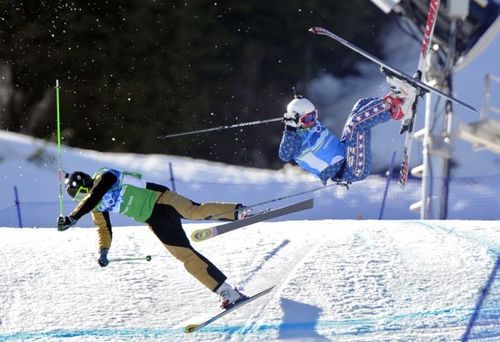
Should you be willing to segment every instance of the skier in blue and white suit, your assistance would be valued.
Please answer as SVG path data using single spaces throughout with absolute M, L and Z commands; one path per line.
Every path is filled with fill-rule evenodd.
M 279 150 L 279 156 L 282 161 L 287 162 L 294 160 L 303 169 L 317 176 L 325 186 L 329 178 L 335 182 L 343 182 L 348 183 L 362 180 L 370 174 L 371 168 L 371 152 L 370 148 L 371 134 L 371 128 L 378 124 L 389 121 L 390 119 L 399 120 L 411 117 L 411 109 L 416 97 L 416 90 L 409 83 L 388 75 L 387 80 L 390 87 L 390 92 L 382 98 L 364 98 L 359 100 L 353 108 L 346 122 L 340 139 L 331 133 L 318 119 L 318 113 L 314 105 L 307 99 L 297 96 L 287 105 L 287 111 L 284 115 L 285 128 Z

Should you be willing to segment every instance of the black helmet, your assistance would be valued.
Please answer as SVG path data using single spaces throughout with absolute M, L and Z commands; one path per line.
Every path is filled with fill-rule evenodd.
M 77 171 L 70 174 L 66 174 L 65 185 L 66 183 L 66 190 L 69 196 L 73 198 L 78 194 L 82 194 L 84 195 L 89 192 L 93 185 L 93 180 L 91 176 L 81 171 Z

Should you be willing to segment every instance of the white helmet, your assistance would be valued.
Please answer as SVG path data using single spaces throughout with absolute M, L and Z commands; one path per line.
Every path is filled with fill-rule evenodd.
M 308 128 L 314 126 L 316 122 L 318 116 L 317 111 L 313 103 L 306 99 L 301 97 L 295 97 L 287 106 L 287 113 L 292 115 L 292 117 L 296 117 L 298 126 L 302 128 Z
M 316 110 L 315 107 L 312 102 L 304 98 L 294 98 L 287 106 L 287 112 L 290 113 L 296 113 L 300 115 L 298 116 L 310 113 Z

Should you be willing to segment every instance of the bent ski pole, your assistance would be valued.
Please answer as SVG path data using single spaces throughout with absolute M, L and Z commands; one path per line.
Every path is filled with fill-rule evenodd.
M 159 139 L 165 139 L 169 138 L 189 135 L 209 132 L 222 130 L 235 128 L 255 125 L 272 122 L 282 121 L 284 119 L 281 117 L 277 118 L 247 122 L 230 125 L 226 125 L 217 127 L 192 131 L 179 133 L 170 134 L 156 137 Z

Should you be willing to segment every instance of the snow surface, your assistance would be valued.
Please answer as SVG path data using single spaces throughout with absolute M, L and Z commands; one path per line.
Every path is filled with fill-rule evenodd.
M 0 229 L 0 240 L 5 243 L 0 252 L 3 261 L 0 265 L 0 341 L 51 341 L 60 340 L 83 341 L 409 341 L 456 341 L 461 339 L 475 310 L 480 292 L 499 257 L 500 236 L 497 222 L 429 221 L 345 221 L 324 220 L 262 223 L 223 235 L 195 246 L 227 274 L 230 282 L 249 295 L 276 283 L 277 286 L 271 293 L 192 335 L 183 334 L 185 324 L 200 322 L 218 312 L 217 297 L 194 280 L 166 250 L 150 231 L 142 226 L 116 229 L 110 259 L 151 255 L 152 261 L 111 262 L 107 268 L 100 268 L 93 253 L 96 245 L 95 230 L 76 228 L 61 233 L 53 229 Z M 497 274 L 489 295 L 482 306 L 470 336 L 484 341 L 500 341 L 500 275 Z M 186 224 L 187 232 L 203 224 Z
M 497 221 L 333 220 L 342 206 L 366 213 L 372 201 L 378 205 L 385 182 L 383 178 L 374 177 L 349 191 L 335 188 L 314 193 L 316 209 L 284 217 L 280 222 L 259 223 L 195 245 L 197 249 L 215 263 L 228 277 L 231 283 L 249 295 L 276 283 L 276 288 L 269 294 L 194 334 L 183 334 L 183 327 L 190 323 L 198 323 L 218 312 L 218 298 L 192 278 L 145 226 L 115 227 L 113 244 L 109 257 L 114 259 L 152 256 L 152 260 L 112 261 L 107 268 L 100 268 L 96 261 L 97 235 L 94 229 L 77 227 L 64 232 L 57 232 L 52 225 L 58 214 L 56 204 L 47 212 L 51 229 L 34 229 L 0 228 L 0 341 L 374 341 L 456 341 L 466 336 L 484 341 L 500 341 L 500 276 L 497 271 L 500 258 L 500 228 Z M 251 202 L 297 192 L 304 184 L 318 186 L 317 181 L 295 168 L 286 168 L 280 171 L 248 169 L 186 158 L 101 153 L 63 147 L 63 168 L 92 171 L 101 166 L 111 166 L 141 171 L 150 180 L 166 182 L 167 161 L 173 161 L 180 192 L 203 200 L 224 199 Z M 2 144 L 0 185 L 5 190 L 17 183 L 24 198 L 33 196 L 32 209 L 57 198 L 58 192 L 54 145 L 9 132 L 0 132 Z M 407 201 L 419 188 L 411 188 L 394 193 L 387 211 L 394 210 L 398 201 Z M 212 224 L 186 222 L 186 232 Z M 65 201 L 66 214 L 75 204 Z M 469 204 L 464 199 L 462 204 L 466 213 Z M 111 219 L 117 226 L 117 216 Z

